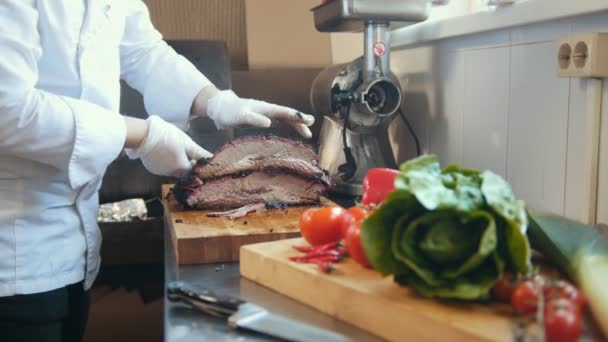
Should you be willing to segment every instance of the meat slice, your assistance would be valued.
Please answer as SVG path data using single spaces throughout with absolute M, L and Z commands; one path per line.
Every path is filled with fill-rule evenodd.
M 210 209 L 222 209 L 237 208 L 251 204 L 266 203 L 289 205 L 309 204 L 318 203 L 321 195 L 325 193 L 327 186 L 316 181 L 285 172 L 275 172 L 255 171 L 244 176 L 233 177 L 229 176 L 209 181 L 204 183 L 196 177 L 183 180 L 174 188 L 175 197 L 184 205 L 191 208 Z
M 241 159 L 231 164 L 227 165 L 221 169 L 217 168 L 211 172 L 204 167 L 194 171 L 200 179 L 213 179 L 227 175 L 233 175 L 245 172 L 269 170 L 270 171 L 278 171 L 278 170 L 311 179 L 318 180 L 325 183 L 329 182 L 328 176 L 323 170 L 307 161 L 301 159 L 288 157 L 283 158 L 275 156 L 246 155 Z
M 300 143 L 278 137 L 251 136 L 238 139 L 221 147 L 212 158 L 199 161 L 188 178 L 181 179 L 172 191 L 176 199 L 186 208 L 211 209 L 221 210 L 208 215 L 232 218 L 240 217 L 263 206 L 267 209 L 279 206 L 318 203 L 321 195 L 325 193 L 329 185 L 327 173 L 317 166 L 317 156 L 311 149 Z
M 317 166 L 317 156 L 311 149 L 300 143 L 278 137 L 270 137 L 254 136 L 237 139 L 225 145 L 210 159 L 199 162 L 194 168 L 193 172 L 202 180 L 213 179 L 228 175 L 238 174 L 244 172 L 268 170 L 280 170 L 327 183 L 328 179 L 324 171 Z

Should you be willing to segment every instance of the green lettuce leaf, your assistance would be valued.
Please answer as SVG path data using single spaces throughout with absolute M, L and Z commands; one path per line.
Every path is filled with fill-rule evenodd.
M 405 163 L 401 168 L 401 173 L 397 178 L 395 186 L 396 190 L 405 191 L 414 195 L 420 204 L 428 210 L 445 209 L 452 209 L 462 211 L 468 211 L 478 209 L 484 205 L 483 196 L 480 189 L 480 179 L 478 175 L 473 172 L 460 173 L 458 168 L 452 167 L 443 172 L 441 170 L 436 156 L 423 156 L 411 162 Z
M 407 269 L 396 260 L 391 251 L 391 244 L 393 232 L 393 226 L 385 223 L 390 222 L 394 222 L 400 219 L 409 219 L 425 209 L 418 204 L 413 196 L 405 192 L 394 192 L 388 196 L 382 207 L 377 210 L 363 222 L 361 233 L 362 246 L 373 268 L 385 275 L 403 272 Z
M 412 279 L 421 280 L 431 288 L 444 287 L 448 284 L 460 282 L 460 278 L 467 278 L 469 273 L 474 273 L 488 259 L 492 259 L 496 249 L 496 227 L 492 216 L 482 211 L 471 212 L 467 214 L 453 211 L 436 211 L 423 214 L 411 222 L 401 219 L 396 224 L 393 239 L 392 250 L 395 257 L 409 268 L 412 274 Z M 448 298 L 468 298 L 470 290 L 461 294 L 456 290 L 461 287 L 454 287 Z
M 483 179 L 481 189 L 486 202 L 506 223 L 501 228 L 501 236 L 506 244 L 506 248 L 501 249 L 507 260 L 507 266 L 512 272 L 526 274 L 532 270 L 531 260 L 531 250 L 526 234 L 528 223 L 527 215 L 523 201 L 517 201 L 508 183 L 501 177 L 489 171 L 484 171 L 481 175 Z
M 411 286 L 420 294 L 425 297 L 449 299 L 472 300 L 488 299 L 490 295 L 490 291 L 503 271 L 504 265 L 497 253 L 493 253 L 491 257 L 486 259 L 483 264 L 475 271 L 451 281 L 442 283 L 438 286 L 433 286 L 412 274 L 405 274 L 395 275 L 395 281 L 403 285 Z
M 413 286 L 422 296 L 471 300 L 487 298 L 490 290 L 506 268 L 515 272 L 527 274 L 531 269 L 529 243 L 526 236 L 528 222 L 523 202 L 516 200 L 510 187 L 506 181 L 492 172 L 464 169 L 451 165 L 442 170 L 436 156 L 426 155 L 404 163 L 395 182 L 395 190 L 375 212 L 364 221 L 361 236 L 362 245 L 372 266 L 385 275 L 393 274 L 397 282 Z

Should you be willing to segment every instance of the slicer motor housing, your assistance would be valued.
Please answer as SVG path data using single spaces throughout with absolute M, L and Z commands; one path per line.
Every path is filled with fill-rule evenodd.
M 397 168 L 388 137 L 388 125 L 401 106 L 402 98 L 401 87 L 397 78 L 390 70 L 390 20 L 411 23 L 427 20 L 432 0 L 332 0 L 313 9 L 316 28 L 322 32 L 364 31 L 364 55 L 350 63 L 329 66 L 318 75 L 313 83 L 311 91 L 311 103 L 315 113 L 324 115 L 319 141 L 319 166 L 328 171 L 333 183 L 332 192 L 350 195 L 362 195 L 362 179 L 370 168 L 379 167 Z

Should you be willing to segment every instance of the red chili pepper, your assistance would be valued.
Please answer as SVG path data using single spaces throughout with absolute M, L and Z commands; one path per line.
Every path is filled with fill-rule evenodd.
M 334 262 L 338 262 L 342 259 L 341 258 L 340 256 L 332 255 L 329 255 L 325 256 L 315 257 L 307 260 L 310 262 L 311 261 L 321 261 Z
M 367 206 L 380 204 L 384 201 L 388 194 L 395 190 L 395 181 L 399 171 L 397 170 L 385 168 L 374 168 L 369 170 L 363 180 L 363 189 L 362 204 Z
M 320 257 L 330 256 L 334 256 L 338 257 L 342 255 L 340 252 L 334 250 L 330 250 L 328 251 L 319 251 L 311 252 L 302 256 L 294 256 L 289 258 L 290 260 L 295 261 L 305 261 L 313 259 Z
M 307 253 L 314 251 L 312 246 L 293 246 L 294 249 L 300 252 Z
M 315 251 L 319 251 L 330 250 L 335 248 L 338 246 L 338 242 L 332 242 L 326 244 L 315 246 L 293 246 L 294 249 L 301 252 L 306 253 L 314 252 Z
M 337 242 L 333 242 L 327 244 L 316 246 L 292 246 L 296 250 L 305 253 L 304 255 L 295 256 L 289 257 L 289 260 L 301 263 L 310 263 L 318 265 L 322 272 L 327 273 L 333 269 L 332 266 L 334 262 L 339 262 L 347 253 L 347 249 Z
M 338 247 L 339 242 L 333 242 L 331 243 L 330 243 L 313 247 L 314 250 L 330 250 Z

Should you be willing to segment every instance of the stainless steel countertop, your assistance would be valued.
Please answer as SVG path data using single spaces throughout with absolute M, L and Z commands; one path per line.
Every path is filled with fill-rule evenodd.
M 189 266 L 177 266 L 170 237 L 165 227 L 165 285 L 170 281 L 179 280 L 205 287 L 219 294 L 234 296 L 259 305 L 275 313 L 320 327 L 341 333 L 357 341 L 381 341 L 380 339 L 363 331 L 358 328 L 340 321 L 307 306 L 246 279 L 240 276 L 238 263 L 212 264 Z M 268 341 L 272 339 L 257 334 L 231 330 L 228 326 L 226 321 L 191 310 L 186 306 L 168 301 L 165 294 L 164 317 L 164 341 L 169 342 L 210 341 Z

